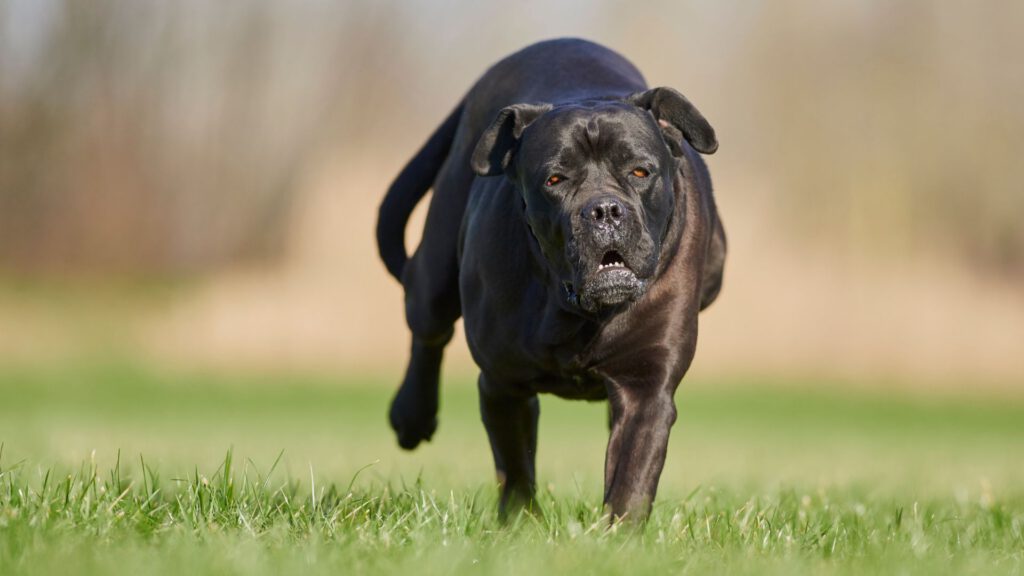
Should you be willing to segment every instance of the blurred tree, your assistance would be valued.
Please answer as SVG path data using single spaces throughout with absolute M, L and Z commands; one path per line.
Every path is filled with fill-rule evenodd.
M 553 29 L 539 14 L 501 15 L 501 8 L 462 2 L 344 2 L 257 0 L 242 2 L 95 0 L 0 0 L 0 267 L 14 270 L 142 271 L 166 273 L 201 271 L 241 258 L 269 257 L 280 248 L 298 177 L 315 148 L 324 144 L 397 166 L 420 140 L 408 135 L 410 122 L 421 123 L 423 136 L 489 62 Z M 819 3 L 803 0 L 753 6 L 656 2 L 657 20 L 624 10 L 616 0 L 588 3 L 581 31 L 622 50 L 669 83 L 697 73 L 704 93 L 720 95 L 711 103 L 725 113 L 723 148 L 733 154 L 730 168 L 767 181 L 775 209 L 764 217 L 798 239 L 820 241 L 873 258 L 932 254 L 1001 275 L 1024 277 L 1024 194 L 1014 169 L 1024 149 L 1024 70 L 1014 60 L 1024 49 L 1024 3 L 938 4 L 926 0 Z M 551 7 L 560 16 L 581 11 L 574 0 Z
M 325 135 L 324 115 L 340 92 L 340 77 L 325 73 L 347 20 L 327 20 L 333 29 L 317 31 L 318 44 L 301 40 L 309 20 L 289 18 L 266 2 L 216 4 L 112 1 L 40 0 L 48 5 L 49 17 L 31 23 L 39 29 L 17 53 L 31 65 L 0 55 L 0 154 L 0 263 L 22 270 L 119 271 L 170 273 L 200 271 L 236 258 L 267 256 L 280 247 L 293 181 L 307 154 Z M 8 4 L 0 8 L 1 30 L 25 23 L 24 6 Z M 15 41 L 6 33 L 0 46 Z M 314 51 L 322 57 L 303 58 Z

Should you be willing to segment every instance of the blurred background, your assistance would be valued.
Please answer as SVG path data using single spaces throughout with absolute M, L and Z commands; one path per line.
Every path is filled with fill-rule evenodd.
M 927 491 L 988 504 L 1022 486 L 1024 429 L 1024 197 L 1018 168 L 1024 155 L 1023 3 L 938 3 L 925 0 L 749 3 L 716 1 L 628 3 L 609 0 L 491 3 L 448 0 L 227 0 L 0 0 L 0 471 L 20 466 L 44 485 L 51 471 L 147 462 L 175 478 L 216 470 L 228 449 L 264 471 L 284 452 L 278 472 L 308 484 L 424 481 L 436 489 L 476 489 L 493 478 L 490 454 L 476 408 L 475 369 L 459 335 L 447 355 L 439 430 L 431 443 L 410 454 L 398 450 L 384 419 L 390 396 L 402 375 L 408 344 L 400 289 L 377 259 L 373 236 L 377 207 L 391 180 L 489 64 L 530 43 L 557 36 L 580 36 L 606 44 L 636 62 L 650 84 L 677 87 L 699 107 L 717 130 L 721 149 L 708 159 L 730 244 L 723 293 L 702 318 L 697 360 L 676 396 L 680 411 L 659 499 L 687 498 L 703 486 L 796 486 L 811 492 L 842 484 L 912 499 Z M 581 493 L 600 503 L 606 428 L 604 406 L 544 398 L 539 459 L 541 487 L 563 496 Z M 415 246 L 425 213 L 421 204 L 406 237 Z
M 616 49 L 636 63 L 652 86 L 669 85 L 685 93 L 715 126 L 722 147 L 708 159 L 730 244 L 723 294 L 703 316 L 693 381 L 878 388 L 979 395 L 1024 396 L 1024 192 L 1019 173 L 1024 144 L 1023 4 L 853 1 L 780 3 L 564 1 L 502 5 L 464 1 L 407 1 L 0 0 L 0 367 L 71 366 L 100 359 L 175 369 L 253 374 L 316 374 L 341 382 L 353 375 L 372 377 L 389 389 L 400 377 L 408 344 L 400 290 L 377 259 L 373 236 L 377 205 L 391 180 L 488 65 L 533 41 L 579 35 Z M 455 381 L 470 381 L 475 370 L 461 340 L 455 340 L 445 368 Z M 414 246 L 422 219 L 422 205 L 407 235 Z

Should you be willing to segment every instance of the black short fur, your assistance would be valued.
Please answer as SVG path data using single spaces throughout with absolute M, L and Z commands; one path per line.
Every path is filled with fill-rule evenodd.
M 389 271 L 404 284 L 407 322 L 412 333 L 411 357 L 405 377 L 391 407 L 390 419 L 401 446 L 412 449 L 435 432 L 441 358 L 456 320 L 463 315 L 468 344 L 480 370 L 480 406 L 501 484 L 501 513 L 533 502 L 539 392 L 565 397 L 609 401 L 611 431 L 606 456 L 605 505 L 616 518 L 645 519 L 653 501 L 676 414 L 673 394 L 695 355 L 698 312 L 713 301 L 720 290 L 726 245 L 702 153 L 713 153 L 719 144 L 711 126 L 687 99 L 671 88 L 648 89 L 638 69 L 616 53 L 588 41 L 565 39 L 537 43 L 499 62 L 482 77 L 395 181 L 381 206 L 377 234 L 381 255 Z M 431 186 L 434 190 L 421 243 L 407 262 L 403 241 L 407 216 Z

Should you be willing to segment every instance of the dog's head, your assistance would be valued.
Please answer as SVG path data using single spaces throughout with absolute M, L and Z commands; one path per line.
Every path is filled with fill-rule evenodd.
M 547 104 L 518 104 L 503 108 L 481 137 L 472 157 L 473 171 L 484 176 L 506 174 L 523 196 L 526 220 L 552 272 L 568 302 L 592 314 L 641 298 L 655 273 L 676 201 L 675 182 L 679 159 L 687 143 L 700 153 L 711 154 L 718 148 L 713 128 L 687 99 L 671 88 L 658 88 L 617 100 L 598 100 L 558 106 Z

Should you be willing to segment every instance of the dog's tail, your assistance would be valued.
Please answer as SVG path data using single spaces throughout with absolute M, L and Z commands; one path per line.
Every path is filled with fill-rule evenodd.
M 451 149 L 463 109 L 461 102 L 404 168 L 390 187 L 380 206 L 376 231 L 379 253 L 389 273 L 400 281 L 403 269 L 408 259 L 404 243 L 405 229 L 408 219 L 414 208 L 432 186 Z

